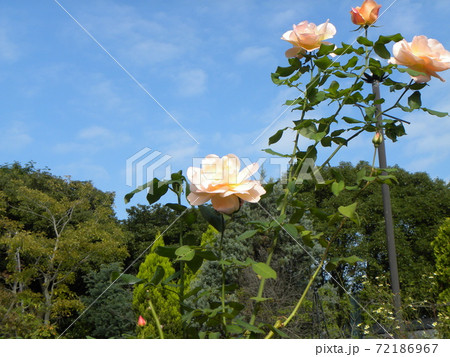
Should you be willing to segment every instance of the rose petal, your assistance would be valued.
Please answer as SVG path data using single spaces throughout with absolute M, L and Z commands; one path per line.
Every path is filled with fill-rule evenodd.
M 415 36 L 410 44 L 405 39 L 394 44 L 393 49 L 394 57 L 390 58 L 388 62 L 394 64 L 403 65 L 413 70 L 425 73 L 425 75 L 413 76 L 412 78 L 417 82 L 428 82 L 433 76 L 443 81 L 445 80 L 435 72 L 438 72 L 450 69 L 450 54 L 436 39 L 429 39 L 425 36 L 421 35 L 422 36 Z
M 240 207 L 240 203 L 238 197 L 234 195 L 226 197 L 222 197 L 219 195 L 215 195 L 211 198 L 211 202 L 215 210 L 219 212 L 227 214 L 231 214 L 237 211 Z
M 260 196 L 266 192 L 263 187 L 259 184 L 257 184 L 251 189 L 244 193 L 237 193 L 236 195 L 245 201 L 249 202 L 254 203 L 258 202 L 260 200 Z
M 282 35 L 281 39 L 291 43 L 291 44 L 296 45 L 297 41 L 297 39 L 295 35 L 292 30 L 286 32 Z
M 259 182 L 257 181 L 246 181 L 238 185 L 234 185 L 229 188 L 229 191 L 228 191 L 224 194 L 221 196 L 229 196 L 230 194 L 243 193 L 251 189 L 257 184 L 259 184 Z
M 328 39 L 333 37 L 336 33 L 337 32 L 335 27 L 333 24 L 329 23 L 329 20 L 326 21 L 326 22 L 322 24 L 317 27 L 317 34 L 321 35 L 321 41 Z
M 187 199 L 191 205 L 201 205 L 205 203 L 210 200 L 212 195 L 208 193 L 197 193 L 191 192 L 187 197 Z
M 187 173 L 186 175 L 189 181 L 193 184 L 197 186 L 201 184 L 201 169 L 197 167 L 190 167 L 187 169 Z
M 303 48 L 299 47 L 294 47 L 289 49 L 285 52 L 285 56 L 288 58 L 292 58 L 294 57 L 301 58 L 303 57 L 302 52 L 306 51 Z
M 415 82 L 419 83 L 423 83 L 427 82 L 431 80 L 431 76 L 429 75 L 421 75 L 417 76 L 411 76 L 411 77 Z
M 238 176 L 240 168 L 240 161 L 238 157 L 236 155 L 232 154 L 228 154 L 222 158 L 223 168 L 224 172 L 224 179 L 227 183 L 231 184 L 235 184 L 239 183 L 238 178 Z
M 351 21 L 356 25 L 360 26 L 365 24 L 365 20 L 361 15 L 359 11 L 360 9 L 360 7 L 355 7 L 357 8 L 352 8 L 351 12 L 350 10 L 351 17 Z
M 297 25 L 293 25 L 293 30 L 284 33 L 281 38 L 284 40 L 289 42 L 294 45 L 294 48 L 290 49 L 285 53 L 286 57 L 303 57 L 297 47 L 307 51 L 312 51 L 319 48 L 323 40 L 333 37 L 336 32 L 336 28 L 327 20 L 327 22 L 317 26 L 313 23 L 308 23 L 308 21 L 303 21 Z

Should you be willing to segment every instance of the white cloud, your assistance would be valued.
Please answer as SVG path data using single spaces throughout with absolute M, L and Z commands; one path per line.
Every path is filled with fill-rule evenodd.
M 140 65 L 148 66 L 159 63 L 167 61 L 175 57 L 180 53 L 180 49 L 177 45 L 165 42 L 158 41 L 153 39 L 149 39 L 145 40 L 137 41 L 131 44 L 129 50 L 128 50 L 130 54 L 133 54 L 133 60 Z
M 280 28 L 286 28 L 286 31 L 292 29 L 290 26 L 301 21 L 296 13 L 290 9 L 286 9 L 286 10 L 279 11 L 275 14 L 271 14 L 269 21 L 269 22 L 273 27 Z M 303 15 L 305 15 L 304 13 L 303 11 Z M 281 38 L 281 33 L 280 36 Z
M 207 87 L 207 76 L 206 72 L 200 69 L 193 69 L 189 70 L 185 70 L 180 72 L 175 79 L 178 85 L 178 94 L 187 97 L 194 96 L 202 94 L 206 91 Z
M 81 139 L 103 139 L 110 140 L 114 137 L 111 131 L 105 128 L 98 126 L 93 126 L 88 128 L 83 129 L 78 133 L 78 137 Z
M 138 12 L 137 8 L 127 5 L 111 4 L 95 7 L 90 4 L 83 21 L 91 33 L 125 66 L 132 63 L 149 68 L 160 70 L 155 64 L 165 63 L 178 64 L 178 58 L 182 53 L 185 58 L 188 54 L 193 52 L 199 42 L 196 31 L 186 16 L 181 19 L 178 15 L 157 11 L 144 15 Z
M 450 174 L 448 163 L 450 160 L 450 119 L 434 117 L 424 113 L 408 117 L 411 123 L 407 129 L 408 136 L 404 140 L 404 148 L 401 153 L 406 163 L 405 167 L 410 170 L 417 171 L 422 171 L 433 172 L 437 174 L 441 177 L 448 177 Z
M 93 181 L 95 185 L 99 182 L 109 181 L 110 177 L 108 171 L 102 166 L 98 164 L 91 163 L 88 159 L 80 159 L 82 160 L 73 162 L 60 166 L 55 169 L 60 172 L 69 172 L 72 179 L 77 180 L 86 180 Z
M 27 125 L 20 121 L 14 121 L 7 127 L 0 131 L 0 149 L 7 151 L 17 151 L 22 149 L 28 146 L 33 140 L 29 133 L 28 134 L 29 129 Z
M 272 57 L 271 50 L 269 47 L 250 46 L 245 48 L 240 52 L 237 54 L 236 59 L 239 63 L 245 63 L 252 62 L 253 64 L 258 63 L 262 61 L 266 61 L 269 57 Z
M 0 58 L 1 60 L 12 61 L 16 60 L 19 56 L 19 49 L 17 45 L 11 40 L 9 35 L 5 29 L 3 25 L 0 25 Z
M 115 110 L 123 104 L 120 96 L 116 93 L 116 89 L 111 81 L 102 79 L 94 78 L 95 82 L 90 84 L 87 93 L 90 97 L 95 99 L 96 107 L 100 102 L 103 108 L 111 110 Z
M 104 150 L 118 147 L 130 141 L 130 137 L 129 136 L 119 132 L 116 133 L 104 127 L 93 125 L 80 130 L 71 141 L 70 138 L 64 142 L 58 143 L 54 145 L 53 150 L 58 153 L 64 154 L 74 152 L 86 154 L 87 153 L 92 154 Z

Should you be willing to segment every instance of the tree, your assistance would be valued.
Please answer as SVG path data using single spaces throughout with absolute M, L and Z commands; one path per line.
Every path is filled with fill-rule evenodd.
M 88 289 L 86 295 L 80 298 L 86 307 L 90 307 L 84 315 L 81 321 L 83 325 L 85 335 L 96 338 L 120 338 L 125 336 L 134 334 L 136 320 L 133 312 L 132 303 L 132 292 L 124 285 L 117 282 L 111 285 L 111 273 L 120 270 L 120 263 L 101 265 L 100 272 L 93 271 L 84 277 Z
M 422 317 L 433 317 L 435 313 L 437 295 L 431 284 L 435 263 L 433 251 L 430 245 L 444 219 L 450 215 L 450 193 L 450 185 L 439 179 L 432 180 L 426 173 L 410 173 L 395 166 L 395 174 L 398 183 L 392 182 L 391 196 L 401 291 L 404 308 L 404 316 L 408 321 Z M 338 287 L 342 286 L 356 296 L 357 300 L 371 312 L 389 305 L 391 300 L 388 280 L 389 272 L 385 236 L 381 190 L 378 185 L 371 185 L 358 196 L 357 212 L 361 220 L 361 225 L 346 224 L 337 236 L 334 247 L 329 258 L 356 255 L 364 260 L 353 267 L 342 265 L 330 272 L 334 279 L 329 281 Z M 315 205 L 326 213 L 330 213 L 339 206 L 350 204 L 354 191 L 344 190 L 337 197 L 328 190 L 319 188 L 314 190 L 311 183 L 305 181 L 302 193 L 302 198 Z M 322 175 L 326 179 L 340 175 L 347 186 L 356 185 L 357 179 L 364 171 L 368 174 L 371 170 L 367 163 L 361 162 L 355 167 L 349 163 L 342 163 L 338 166 L 322 170 Z M 319 231 L 330 232 L 325 225 L 315 220 L 314 227 Z M 331 279 L 324 273 L 324 281 Z M 345 294 L 342 289 L 338 289 L 341 295 Z M 381 295 L 382 289 L 387 290 Z
M 440 227 L 435 239 L 432 243 L 432 245 L 436 259 L 436 269 L 435 276 L 437 277 L 439 286 L 438 307 L 439 317 L 438 330 L 442 338 L 450 338 L 450 308 L 449 304 L 450 300 L 450 218 L 447 218 L 442 226 Z
M 17 163 L 0 167 L 0 253 L 6 258 L 2 268 L 4 277 L 2 287 L 14 295 L 15 304 L 23 305 L 18 299 L 18 294 L 29 290 L 40 295 L 41 306 L 35 311 L 43 324 L 48 325 L 52 322 L 57 322 L 74 315 L 84 307 L 75 292 L 71 290 L 71 285 L 76 282 L 78 275 L 107 262 L 123 260 L 126 256 L 125 235 L 116 219 L 112 208 L 114 197 L 113 193 L 104 193 L 94 188 L 90 182 L 73 181 L 68 177 L 62 178 L 51 175 L 48 171 L 35 169 L 32 163 L 23 167 Z
M 145 259 L 145 254 L 142 254 L 151 244 L 159 232 L 164 232 L 163 237 L 165 245 L 170 245 L 179 242 L 180 233 L 184 236 L 186 240 L 199 241 L 203 232 L 206 231 L 208 225 L 195 208 L 189 208 L 187 213 L 182 216 L 186 217 L 191 215 L 195 222 L 188 226 L 183 219 L 176 220 L 180 214 L 166 206 L 155 204 L 151 206 L 138 204 L 127 209 L 128 218 L 123 221 L 123 225 L 129 234 L 129 239 L 127 244 L 130 255 L 125 262 L 125 266 L 135 263 L 127 272 L 136 274 L 140 263 Z M 166 230 L 170 225 L 170 229 Z

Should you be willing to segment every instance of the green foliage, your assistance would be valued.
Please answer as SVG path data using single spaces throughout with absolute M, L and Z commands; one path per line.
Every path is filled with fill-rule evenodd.
M 42 296 L 38 293 L 34 293 L 27 289 L 20 292 L 15 292 L 0 286 L 0 338 L 52 338 L 57 337 L 56 326 L 52 324 L 45 325 L 41 317 L 43 309 Z
M 434 240 L 439 226 L 450 213 L 448 205 L 450 198 L 449 185 L 438 179 L 432 180 L 426 173 L 411 173 L 396 167 L 395 175 L 399 183 L 390 187 L 400 280 L 401 292 L 404 308 L 403 314 L 407 320 L 416 321 L 420 317 L 435 317 L 437 295 L 434 281 L 435 259 L 430 244 Z M 384 320 L 394 332 L 396 326 L 387 311 L 392 312 L 392 300 L 389 283 L 384 280 L 389 274 L 381 193 L 380 185 L 370 185 L 361 193 L 358 208 L 361 224 L 358 226 L 346 224 L 336 237 L 334 246 L 330 254 L 330 261 L 354 255 L 364 260 L 354 266 L 345 265 L 336 267 L 331 273 L 334 279 L 329 281 L 338 288 L 336 281 L 355 294 L 359 302 L 370 307 L 369 312 L 382 308 Z M 310 205 L 314 204 L 328 215 L 341 206 L 348 205 L 355 193 L 350 190 L 344 190 L 337 196 L 322 186 L 313 191 L 311 183 L 306 182 L 302 189 L 302 198 Z M 338 170 L 347 187 L 358 181 L 362 186 L 368 171 L 368 163 L 361 162 L 355 167 L 348 163 L 342 163 L 337 167 L 321 171 L 325 179 L 332 178 L 334 170 Z M 333 228 L 311 215 L 316 229 L 327 235 L 332 234 Z M 361 330 L 369 332 L 364 326 L 375 327 L 372 318 L 368 318 Z M 439 247 L 447 247 L 442 241 Z M 341 296 L 346 293 L 339 289 Z
M 174 281 L 173 284 L 152 286 L 142 284 L 136 285 L 133 294 L 133 306 L 138 316 L 143 316 L 147 323 L 144 327 L 137 327 L 137 335 L 141 338 L 157 338 L 158 334 L 154 319 L 149 309 L 148 299 L 151 301 L 163 327 L 164 334 L 165 338 L 182 338 L 182 332 L 181 315 L 179 309 L 179 298 L 175 290 Z M 144 262 L 140 265 L 137 277 L 149 283 L 152 279 L 158 266 L 162 267 L 165 273 L 163 279 L 164 280 L 175 274 L 175 270 L 172 266 L 170 259 L 162 257 L 155 253 L 156 248 L 164 246 L 164 241 L 159 234 L 155 237 L 159 237 L 152 246 L 150 252 L 146 257 Z
M 62 178 L 51 175 L 48 171 L 42 171 L 34 168 L 32 164 L 24 166 L 17 163 L 0 167 L 0 254 L 3 258 L 0 265 L 3 272 L 1 288 L 13 294 L 11 311 L 22 306 L 23 313 L 30 314 L 47 326 L 56 321 L 61 329 L 84 308 L 78 296 L 84 292 L 75 285 L 80 275 L 97 268 L 103 263 L 123 260 L 126 256 L 125 235 L 114 216 L 112 207 L 114 194 L 102 192 L 94 188 L 90 182 L 72 181 L 68 177 Z M 33 304 L 23 307 L 22 300 L 23 293 L 30 293 L 39 304 Z
M 87 293 L 81 299 L 85 306 L 90 308 L 85 313 L 80 322 L 83 326 L 85 335 L 96 338 L 120 338 L 126 335 L 130 335 L 134 333 L 136 322 L 132 307 L 132 293 L 125 285 L 118 283 L 111 285 L 110 277 L 111 273 L 120 269 L 120 265 L 117 263 L 106 265 L 102 265 L 99 272 L 94 271 L 85 276 L 84 280 L 87 286 Z
M 266 222 L 268 227 L 271 221 L 261 222 L 267 218 L 267 213 L 276 214 L 277 210 L 276 199 L 282 189 L 282 185 L 278 184 L 272 187 L 272 192 L 268 194 L 260 201 L 262 206 L 248 204 L 244 204 L 227 224 L 223 245 L 223 260 L 226 264 L 225 283 L 227 288 L 226 295 L 226 302 L 236 302 L 244 306 L 242 310 L 233 320 L 231 327 L 227 327 L 227 332 L 233 335 L 241 335 L 245 329 L 252 331 L 256 334 L 261 334 L 264 329 L 267 333 L 267 328 L 262 325 L 271 323 L 275 316 L 282 315 L 294 307 L 306 284 L 304 277 L 310 275 L 312 259 L 310 255 L 317 258 L 322 250 L 318 245 L 312 249 L 308 248 L 308 254 L 284 231 L 278 232 L 280 243 L 274 253 L 272 263 L 270 267 L 264 263 L 271 249 L 273 235 L 269 232 L 263 232 L 257 229 L 245 230 L 250 228 L 249 222 L 259 222 L 263 228 Z M 199 287 L 207 293 L 196 299 L 191 299 L 192 305 L 206 313 L 216 305 L 220 299 L 221 273 L 220 262 L 209 261 L 204 263 L 198 274 L 191 284 L 191 288 Z M 220 235 L 211 227 L 203 236 L 201 244 L 215 250 L 219 248 Z M 245 327 L 239 320 L 247 321 L 252 309 L 256 303 L 260 303 L 259 309 L 258 320 L 251 328 Z M 263 277 L 267 277 L 264 297 L 257 297 L 258 291 L 258 285 Z M 299 320 L 293 325 L 296 331 L 311 325 L 303 324 Z M 202 326 L 203 333 L 214 330 L 206 324 Z M 297 338 L 298 332 L 288 332 L 288 336 Z M 306 333 L 301 333 L 302 337 L 307 337 Z M 287 224 L 286 227 L 295 226 Z
M 440 228 L 436 237 L 432 243 L 436 260 L 436 272 L 435 274 L 438 280 L 439 293 L 437 305 L 438 306 L 439 320 L 437 327 L 440 334 L 441 338 L 450 338 L 450 308 L 449 304 L 450 300 L 450 218 L 447 218 Z
M 137 259 L 137 262 L 130 268 L 128 272 L 133 273 L 137 273 L 138 263 L 141 263 L 145 257 L 141 254 L 154 242 L 152 237 L 156 237 L 159 231 L 163 232 L 166 231 L 163 237 L 166 246 L 177 244 L 181 234 L 185 237 L 186 242 L 199 243 L 202 235 L 206 231 L 208 224 L 202 217 L 196 209 L 191 208 L 181 217 L 192 217 L 194 221 L 190 222 L 180 219 L 173 223 L 180 214 L 177 205 L 168 204 L 164 206 L 157 204 L 151 206 L 138 204 L 127 209 L 128 218 L 122 223 L 129 234 L 128 244 L 129 257 L 125 262 L 125 266 L 129 265 Z M 171 224 L 170 229 L 166 230 Z
M 428 331 L 436 325 L 434 316 L 430 317 L 430 312 L 435 310 L 436 302 L 435 298 L 436 283 L 434 275 L 422 274 L 420 278 L 427 286 L 427 297 L 420 300 L 413 296 L 402 293 L 402 306 L 400 311 L 402 319 L 401 324 L 395 317 L 395 313 L 392 301 L 392 293 L 388 274 L 383 274 L 372 279 L 366 279 L 362 281 L 363 288 L 356 296 L 357 300 L 364 307 L 363 311 L 358 305 L 357 309 L 361 317 L 361 322 L 357 325 L 359 335 L 371 338 L 378 338 L 381 336 L 394 333 L 403 338 L 432 338 L 436 336 L 432 331 Z M 420 289 L 424 292 L 424 286 Z M 403 331 L 400 329 L 403 324 Z

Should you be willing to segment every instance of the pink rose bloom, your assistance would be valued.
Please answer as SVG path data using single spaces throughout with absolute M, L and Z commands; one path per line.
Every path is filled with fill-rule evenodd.
M 389 58 L 389 63 L 405 66 L 415 71 L 424 73 L 426 75 L 420 75 L 412 78 L 417 82 L 427 82 L 431 80 L 431 76 L 438 78 L 442 81 L 446 81 L 436 73 L 450 68 L 450 52 L 446 50 L 440 42 L 434 39 L 429 39 L 425 36 L 415 36 L 410 44 L 404 39 L 394 44 L 393 49 L 393 53 L 394 57 Z
M 351 20 L 355 25 L 364 26 L 369 26 L 376 22 L 378 18 L 379 9 L 382 7 L 373 0 L 365 0 L 361 7 L 352 8 L 350 12 L 351 16 Z
M 322 43 L 329 44 L 328 42 L 324 42 L 324 40 L 331 38 L 336 34 L 336 28 L 327 19 L 326 23 L 317 26 L 313 23 L 309 23 L 308 21 L 303 21 L 297 25 L 293 25 L 293 30 L 285 32 L 281 38 L 282 39 L 291 43 L 294 47 L 286 51 L 286 57 L 302 57 L 302 53 L 306 53 L 306 51 L 312 51 L 319 48 Z
M 266 192 L 259 181 L 251 180 L 247 180 L 260 168 L 257 163 L 251 164 L 240 171 L 240 159 L 235 155 L 229 154 L 221 158 L 216 155 L 208 155 L 202 161 L 201 168 L 195 167 L 189 167 L 187 171 L 187 176 L 190 182 L 190 193 L 187 198 L 191 205 L 200 205 L 205 203 L 210 200 L 215 210 L 222 213 L 231 214 L 239 209 L 242 201 L 246 201 L 254 203 L 260 201 L 260 196 Z

